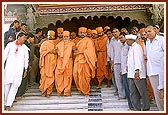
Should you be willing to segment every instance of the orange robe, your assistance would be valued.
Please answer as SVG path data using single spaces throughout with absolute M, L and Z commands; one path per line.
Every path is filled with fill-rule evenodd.
M 74 38 L 76 39 L 72 39 L 72 42 L 74 42 L 76 46 L 76 44 L 81 40 L 79 37 Z
M 96 76 L 99 83 L 101 83 L 105 77 L 109 80 L 111 80 L 111 76 L 109 74 L 108 76 L 107 61 L 107 49 L 106 44 L 107 46 L 108 37 L 105 35 L 102 36 L 96 39 L 98 41 L 94 43 L 96 44 L 95 45 L 97 54 L 97 76 Z
M 58 94 L 60 95 L 64 90 L 64 95 L 67 96 L 71 95 L 71 91 L 72 77 L 73 62 L 72 57 L 72 52 L 73 48 L 75 45 L 76 44 L 71 41 L 69 41 L 67 42 L 62 41 L 60 42 L 56 45 L 56 48 L 58 52 L 57 65 L 55 75 L 56 73 L 55 82 L 56 87 L 57 91 L 57 95 Z
M 75 43 L 76 46 L 77 44 L 81 39 L 79 37 L 75 37 L 77 38 L 70 40 Z M 75 59 L 75 55 L 73 55 L 73 62 Z
M 95 64 L 97 60 L 96 56 L 95 49 L 93 42 L 90 38 L 86 37 L 82 39 L 76 44 L 78 45 L 76 45 L 78 53 L 79 52 L 83 52 L 80 54 L 76 55 L 76 57 L 74 63 L 74 67 L 73 74 L 75 83 L 77 88 L 79 92 L 81 92 L 85 95 L 89 95 L 90 91 L 90 82 L 91 78 L 94 78 L 95 74 Z
M 55 48 L 54 41 L 52 40 L 47 40 L 43 42 L 40 48 L 40 59 L 39 63 L 40 71 L 41 75 L 40 84 L 39 88 L 43 95 L 45 92 L 48 96 L 49 95 L 52 93 L 52 89 L 54 85 L 55 74 L 54 74 L 56 66 L 56 61 L 57 57 L 56 59 L 57 56 L 54 54 L 49 53 L 49 51 L 54 49 Z
M 97 77 L 97 61 L 96 64 L 95 77 L 93 79 L 93 83 L 97 85 L 98 85 L 98 81 L 96 75 Z M 97 38 L 93 38 L 95 39 L 92 38 L 93 43 L 94 43 L 95 50 L 96 54 L 96 59 L 97 57 L 96 47 L 98 47 L 97 44 L 98 46 L 97 42 Z
M 62 38 L 58 38 L 54 40 L 55 47 L 60 41 L 61 43 L 62 39 Z

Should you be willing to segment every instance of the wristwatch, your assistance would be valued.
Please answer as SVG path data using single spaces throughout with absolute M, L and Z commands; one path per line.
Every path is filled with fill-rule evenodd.
M 139 74 L 139 71 L 135 71 L 136 74 Z
M 137 69 L 136 68 L 135 73 L 139 73 L 139 69 Z

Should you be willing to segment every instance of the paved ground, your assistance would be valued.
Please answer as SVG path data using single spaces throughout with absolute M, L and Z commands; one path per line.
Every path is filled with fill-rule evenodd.
M 44 97 L 42 97 L 37 85 L 35 85 L 28 89 L 24 96 L 19 100 L 16 101 L 18 102 L 14 102 L 12 109 L 13 112 L 41 112 L 39 113 L 48 112 L 55 112 L 53 113 L 60 112 L 84 112 L 99 111 L 112 113 L 121 112 L 129 112 L 128 109 L 127 101 L 126 99 L 120 100 L 119 101 L 117 96 L 114 96 L 114 91 L 113 87 L 109 88 L 107 88 L 105 84 L 104 86 L 103 84 L 102 89 L 96 89 L 95 85 L 91 87 L 91 92 L 89 96 L 86 96 L 78 94 L 78 92 L 75 86 L 72 87 L 72 96 L 67 97 L 61 96 L 60 97 L 56 96 L 56 92 L 54 90 L 50 98 Z M 155 103 L 153 104 L 151 104 L 151 111 L 156 111 L 158 110 Z

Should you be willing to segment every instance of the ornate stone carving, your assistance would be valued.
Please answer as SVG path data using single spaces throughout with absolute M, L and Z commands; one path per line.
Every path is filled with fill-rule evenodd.
M 31 7 L 27 8 L 27 14 L 25 15 L 26 17 L 26 24 L 27 24 L 30 31 L 33 31 L 34 30 L 37 23 L 36 20 L 35 16 Z
M 162 19 L 163 19 L 164 15 L 164 5 L 162 4 L 152 4 L 152 5 L 149 9 L 149 10 L 152 14 L 151 19 L 153 20 L 153 24 L 159 24 Z
M 66 6 L 58 7 L 40 7 L 39 5 L 35 5 L 38 13 L 41 15 L 51 14 L 55 14 L 72 13 L 77 13 L 94 12 L 101 12 L 99 11 L 106 12 L 118 11 L 135 10 L 140 10 L 144 9 L 149 8 L 149 4 L 103 4 L 95 5 L 89 4 L 91 5 L 83 5 L 71 6 L 71 5 L 64 7 Z

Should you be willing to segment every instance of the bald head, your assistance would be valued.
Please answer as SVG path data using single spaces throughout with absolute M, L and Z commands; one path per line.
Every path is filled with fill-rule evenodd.
M 70 32 L 68 31 L 63 31 L 63 41 L 65 42 L 70 40 Z
M 51 40 L 55 39 L 55 32 L 51 30 L 49 30 L 47 34 L 48 35 L 48 39 Z
M 63 33 L 64 29 L 60 27 L 61 28 L 57 28 L 57 35 L 60 39 L 61 38 L 63 37 Z
M 78 29 L 78 33 L 79 37 L 83 39 L 85 36 L 86 38 L 87 32 L 87 28 L 85 27 L 81 27 Z
M 146 27 L 145 30 L 147 37 L 147 38 L 152 39 L 154 39 L 156 35 L 156 32 L 153 26 L 150 25 Z

